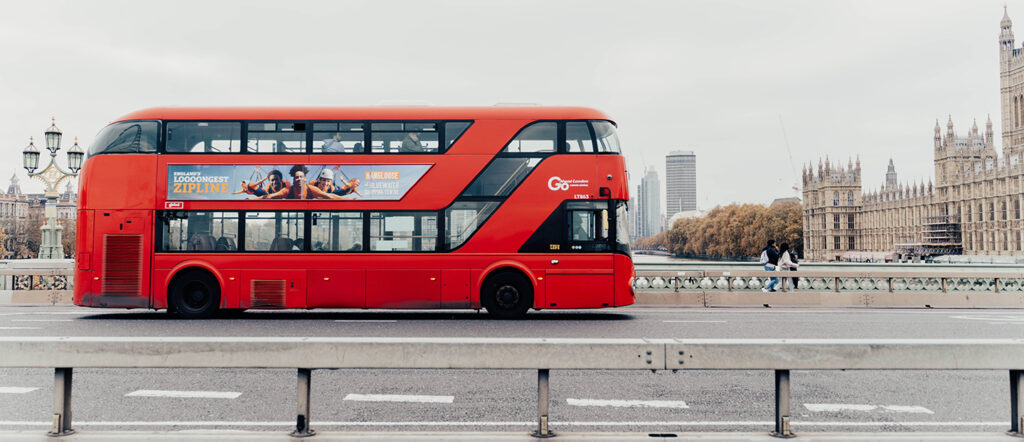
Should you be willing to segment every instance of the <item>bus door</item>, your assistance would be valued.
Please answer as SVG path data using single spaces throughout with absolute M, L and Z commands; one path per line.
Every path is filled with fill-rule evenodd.
M 140 210 L 95 210 L 95 232 L 100 232 L 94 240 L 97 245 L 98 256 L 93 256 L 93 264 L 100 264 L 93 275 L 99 277 L 99 281 L 94 281 L 91 305 L 101 307 L 130 307 L 149 308 L 152 304 L 152 296 L 149 279 L 152 253 L 152 212 Z
M 613 265 L 612 250 L 609 236 L 611 231 L 609 204 L 608 200 L 568 201 L 565 207 L 566 222 L 565 227 L 566 240 L 563 244 L 568 250 L 563 253 L 552 254 L 546 273 L 546 306 L 558 308 L 592 308 L 610 306 L 614 304 Z

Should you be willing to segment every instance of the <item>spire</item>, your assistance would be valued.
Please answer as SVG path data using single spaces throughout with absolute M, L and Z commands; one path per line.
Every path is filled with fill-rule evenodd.
M 994 140 L 993 128 L 993 124 L 991 120 L 991 116 L 989 114 L 986 123 L 985 140 L 985 144 L 992 146 L 994 150 L 993 138 Z
M 891 189 L 897 187 L 897 175 L 895 169 L 893 160 L 890 158 L 886 174 L 885 175 L 885 187 Z
M 1014 47 L 1014 38 L 1012 30 L 1012 22 L 1008 15 L 1007 7 L 1004 3 L 1004 14 L 1000 24 L 1000 48 L 1003 52 L 1002 57 L 1007 58 L 1011 56 L 1010 52 Z
M 971 129 L 972 135 L 976 135 L 978 132 L 978 126 L 975 118 L 973 121 L 973 124 Z

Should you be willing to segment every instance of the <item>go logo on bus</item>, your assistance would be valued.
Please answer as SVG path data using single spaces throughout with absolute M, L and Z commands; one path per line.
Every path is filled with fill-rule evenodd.
M 547 185 L 550 190 L 555 191 L 561 190 L 566 192 L 570 186 L 569 182 L 563 180 L 557 176 L 552 176 L 548 181 Z
M 578 187 L 586 188 L 589 184 L 589 180 L 583 179 L 570 179 L 564 180 L 557 176 L 552 176 L 547 183 L 548 188 L 553 191 L 566 191 L 570 189 L 570 187 Z

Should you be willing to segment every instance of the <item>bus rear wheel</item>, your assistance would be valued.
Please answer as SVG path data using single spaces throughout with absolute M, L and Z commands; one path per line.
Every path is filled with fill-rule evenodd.
M 212 317 L 217 312 L 220 301 L 219 285 L 214 277 L 205 271 L 192 270 L 186 272 L 174 279 L 169 295 L 169 305 L 177 316 L 187 319 L 196 319 Z
M 484 287 L 481 302 L 491 316 L 501 319 L 512 319 L 524 317 L 533 304 L 533 291 L 532 286 L 526 278 L 516 273 L 504 272 L 489 278 Z

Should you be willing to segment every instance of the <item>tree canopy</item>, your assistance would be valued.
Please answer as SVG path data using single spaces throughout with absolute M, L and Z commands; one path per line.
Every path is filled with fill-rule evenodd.
M 673 255 L 715 258 L 734 258 L 757 257 L 769 238 L 779 243 L 788 243 L 791 250 L 796 250 L 798 255 L 803 256 L 802 205 L 798 202 L 780 202 L 769 206 L 758 204 L 734 204 L 716 207 L 702 217 L 678 220 L 670 229 L 658 235 L 638 240 L 637 246 L 643 248 L 666 247 Z

